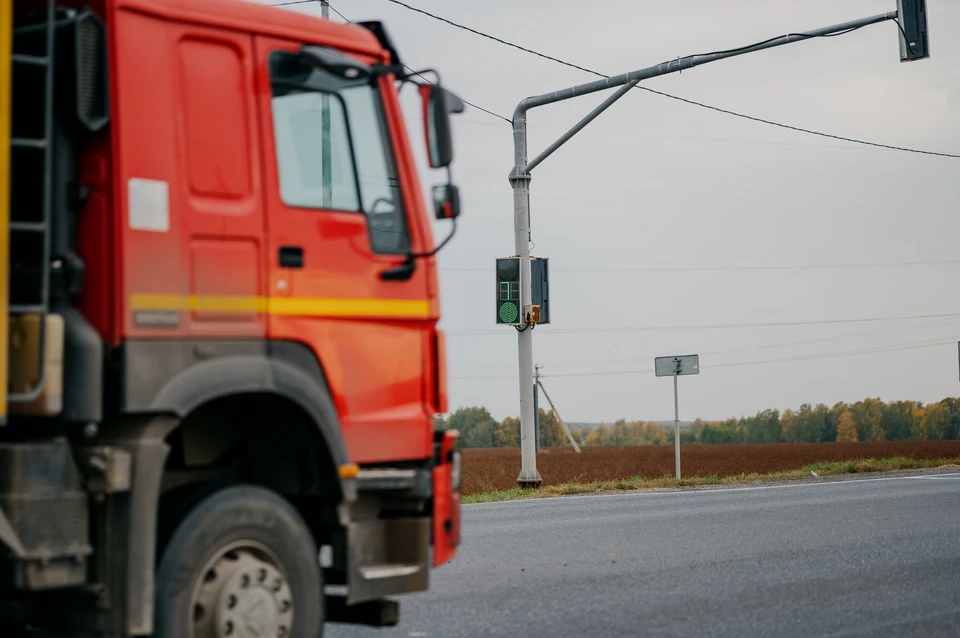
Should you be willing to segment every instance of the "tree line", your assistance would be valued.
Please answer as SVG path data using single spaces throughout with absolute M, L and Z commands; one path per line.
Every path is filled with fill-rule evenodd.
M 880 398 L 868 398 L 851 404 L 839 402 L 832 406 L 805 403 L 796 410 L 763 410 L 752 416 L 735 417 L 722 421 L 705 421 L 699 418 L 680 432 L 681 444 L 808 442 L 833 442 L 923 440 L 956 440 L 960 431 L 960 399 L 948 398 L 930 404 L 914 401 L 893 401 L 885 403 Z M 520 447 L 520 422 L 511 416 L 499 422 L 483 407 L 460 408 L 447 417 L 435 419 L 437 429 L 458 429 L 461 435 L 461 446 L 469 448 Z M 628 421 L 621 419 L 614 423 L 574 429 L 573 434 L 582 446 L 672 445 L 674 438 L 673 426 L 647 421 Z M 541 447 L 566 446 L 566 438 L 556 414 L 540 409 L 539 414 Z

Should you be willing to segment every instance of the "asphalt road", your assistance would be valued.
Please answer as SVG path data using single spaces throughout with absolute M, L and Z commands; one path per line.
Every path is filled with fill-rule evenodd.
M 576 497 L 464 506 L 462 550 L 452 563 L 431 573 L 431 591 L 403 598 L 400 626 L 386 630 L 329 625 L 324 635 L 330 638 L 367 637 L 495 637 L 603 638 L 617 636 L 776 636 L 960 636 L 960 473 L 831 482 L 824 478 L 814 484 L 688 492 Z

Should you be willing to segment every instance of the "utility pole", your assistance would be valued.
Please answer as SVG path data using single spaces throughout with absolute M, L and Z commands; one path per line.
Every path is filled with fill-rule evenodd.
M 533 389 L 534 405 L 535 440 L 535 453 L 539 455 L 541 443 L 539 410 L 538 389 L 540 375 L 539 373 L 540 365 L 535 365 L 535 385 Z
M 556 407 L 549 396 L 539 377 L 539 366 L 537 366 L 537 386 L 544 394 L 555 416 L 563 429 L 569 442 L 574 449 L 576 453 L 580 454 L 580 449 L 575 440 L 571 432 L 565 424 Z
M 531 171 L 641 81 L 728 58 L 755 52 L 817 37 L 837 35 L 870 25 L 898 19 L 898 10 L 885 13 L 802 33 L 794 33 L 737 49 L 673 59 L 654 66 L 524 99 L 517 106 L 513 116 L 514 166 L 509 176 L 514 198 L 514 218 L 515 248 L 520 264 L 520 325 L 517 329 L 520 389 L 522 466 L 517 481 L 521 487 L 538 487 L 542 481 L 536 466 L 533 351 L 532 332 L 536 324 L 530 308 L 531 284 L 530 244 L 532 239 L 529 195 L 530 191 Z M 615 87 L 620 88 L 532 160 L 528 160 L 527 135 L 527 113 L 532 109 Z M 929 57 L 924 0 L 898 0 L 900 26 L 899 33 L 901 62 Z
M 331 128 L 330 95 L 324 91 L 321 95 L 321 132 L 322 136 L 321 147 L 322 166 L 321 170 L 322 188 L 322 206 L 328 209 L 333 207 L 332 196 L 332 178 Z M 323 19 L 329 20 L 329 1 L 321 0 L 321 15 Z

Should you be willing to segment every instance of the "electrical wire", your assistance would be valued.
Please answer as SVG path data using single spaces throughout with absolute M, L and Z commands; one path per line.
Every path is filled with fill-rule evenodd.
M 907 344 L 896 346 L 884 347 L 837 353 L 831 353 L 765 360 L 708 365 L 705 369 L 710 369 L 779 363 L 837 358 L 870 354 L 923 349 L 957 343 L 957 339 L 953 338 L 948 340 L 919 342 L 915 344 Z
M 596 327 L 581 328 L 551 329 L 545 332 L 544 336 L 557 334 L 580 333 L 591 333 L 598 334 L 618 332 L 670 332 L 674 331 L 730 329 L 757 328 L 844 324 L 867 323 L 890 321 L 960 318 L 960 313 L 942 313 L 936 314 L 890 317 L 845 318 L 841 319 L 815 320 L 784 322 L 759 322 L 755 323 L 658 326 Z M 500 335 L 504 332 L 500 330 L 479 330 L 475 331 L 446 331 L 447 336 L 467 336 Z
M 816 136 L 857 144 L 890 150 L 957 159 L 960 159 L 960 154 L 945 153 L 884 144 L 843 136 L 831 134 L 744 114 L 660 91 L 638 84 L 636 88 L 664 97 L 702 108 L 759 123 Z M 416 7 L 400 0 L 386 0 L 389 2 L 463 30 L 521 51 L 601 78 L 609 78 L 609 76 L 588 68 L 534 50 L 480 31 Z
M 331 4 L 327 1 L 327 6 L 342 19 L 347 23 L 351 23 L 353 22 L 348 19 L 339 11 Z
M 458 97 L 466 104 L 480 111 L 497 118 L 507 123 L 513 125 L 510 119 L 493 111 L 478 105 L 459 96 Z M 303 4 L 313 2 L 319 2 L 322 0 L 294 0 L 296 1 L 267 5 L 275 7 Z M 347 18 L 329 2 L 326 2 L 327 7 L 347 23 L 352 25 L 352 21 Z M 404 68 L 409 72 L 416 75 L 425 81 L 434 84 L 405 64 Z
M 675 267 L 649 267 L 627 268 L 618 267 L 596 268 L 550 268 L 554 272 L 582 272 L 601 273 L 605 272 L 618 273 L 634 272 L 639 273 L 662 272 L 698 272 L 731 271 L 758 271 L 846 269 L 931 266 L 950 265 L 960 265 L 960 260 L 941 260 L 937 261 L 895 262 L 848 264 L 775 265 L 741 266 Z M 467 267 L 446 267 L 438 269 L 445 272 L 478 272 L 489 273 L 491 268 Z
M 710 365 L 701 365 L 699 370 L 773 364 L 847 357 L 851 356 L 928 348 L 955 343 L 956 339 L 948 341 L 935 341 L 927 340 L 915 343 L 838 352 L 760 360 L 714 364 Z M 600 376 L 611 376 L 625 374 L 642 374 L 655 372 L 653 367 L 633 370 L 592 372 L 584 373 L 565 373 L 545 375 L 541 375 L 542 378 L 581 377 Z
M 715 364 L 706 366 L 700 365 L 701 370 L 781 363 L 848 357 L 891 352 L 923 349 L 957 343 L 957 339 L 937 341 L 930 340 L 913 343 L 882 346 L 872 348 L 839 352 L 761 360 Z M 649 374 L 654 372 L 654 368 L 642 368 L 629 370 L 555 374 L 541 375 L 541 378 L 574 378 L 642 374 Z M 517 380 L 515 375 L 480 375 L 476 376 L 450 376 L 450 380 L 502 379 Z
M 700 352 L 701 355 L 712 355 L 729 354 L 790 347 L 802 345 L 807 345 L 890 334 L 900 332 L 934 328 L 957 324 L 960 320 L 952 319 L 946 321 L 918 324 L 863 333 L 849 334 L 820 338 L 736 348 L 730 349 Z M 551 369 L 578 366 L 586 366 L 633 363 L 638 361 L 653 359 L 656 355 L 621 357 L 613 359 L 549 363 L 539 365 L 544 369 Z M 452 370 L 503 368 L 502 364 L 474 365 L 458 366 Z
M 877 332 L 860 335 L 845 335 L 841 337 L 835 337 L 824 339 L 812 339 L 804 341 L 795 341 L 790 343 L 774 344 L 752 348 L 735 348 L 727 350 L 716 350 L 698 353 L 702 355 L 733 354 L 772 348 L 782 348 L 797 345 L 805 345 L 830 341 L 835 341 L 854 337 L 883 334 L 883 332 Z M 944 337 L 936 337 L 936 339 L 926 339 L 916 342 L 912 342 L 904 345 L 910 345 L 925 344 L 935 340 L 939 345 Z M 726 367 L 732 365 L 739 365 L 752 362 L 739 362 L 735 364 L 725 364 L 707 365 L 708 368 Z M 873 346 L 862 349 L 863 352 L 872 351 L 877 348 L 886 348 L 891 346 Z M 555 367 L 547 365 L 540 365 L 541 369 Z M 617 372 L 603 371 L 602 374 L 615 374 Z M 620 363 L 625 363 L 628 361 L 621 358 Z M 861 352 L 860 348 L 850 352 Z M 793 357 L 789 357 L 784 360 L 793 360 Z M 601 374 L 601 371 L 589 374 Z M 645 359 L 651 359 L 655 357 L 649 356 Z M 556 373 L 549 376 L 558 376 Z M 936 326 L 923 326 L 931 328 Z M 633 360 L 638 360 L 637 356 Z M 803 355 L 801 359 L 807 356 Z M 780 361 L 776 359 L 771 361 Z M 910 328 L 915 330 L 918 328 Z
M 898 19 L 894 20 L 904 39 L 904 41 L 909 49 L 911 54 L 914 54 L 914 50 L 913 46 L 910 42 L 908 37 L 903 27 L 900 23 Z
M 690 58 L 737 53 L 768 44 L 777 40 L 784 38 L 793 37 L 807 39 L 835 37 L 851 33 L 865 27 L 880 23 L 889 19 L 881 16 L 871 22 L 861 25 L 849 28 L 845 30 L 829 34 L 790 33 L 771 38 L 749 45 L 738 47 L 731 49 L 716 51 L 688 56 Z

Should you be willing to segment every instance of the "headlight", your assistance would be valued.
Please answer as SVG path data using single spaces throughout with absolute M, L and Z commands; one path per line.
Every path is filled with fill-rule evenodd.
M 462 458 L 459 451 L 453 451 L 451 461 L 451 486 L 453 491 L 459 492 L 462 482 Z

